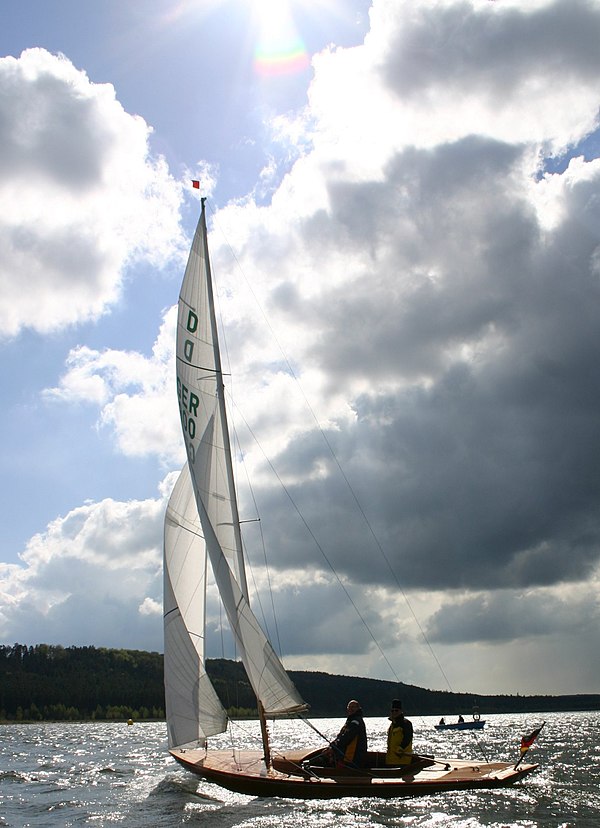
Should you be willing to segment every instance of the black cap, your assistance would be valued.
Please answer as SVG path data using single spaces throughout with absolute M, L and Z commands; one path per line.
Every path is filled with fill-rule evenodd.
M 402 710 L 402 705 L 401 700 L 397 699 L 394 699 L 391 704 L 391 709 L 397 709 Z

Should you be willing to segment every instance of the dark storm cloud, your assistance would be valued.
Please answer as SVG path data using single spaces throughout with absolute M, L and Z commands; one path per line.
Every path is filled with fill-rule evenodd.
M 485 641 L 499 643 L 518 640 L 524 635 L 551 636 L 559 631 L 564 634 L 587 636 L 596 632 L 598 627 L 598 610 L 596 602 L 588 596 L 574 601 L 561 600 L 557 595 L 546 596 L 546 601 L 536 597 L 502 591 L 493 594 L 476 596 L 443 605 L 428 621 L 427 633 L 430 640 L 439 643 L 457 643 Z
M 521 8 L 503 8 L 499 2 L 493 10 L 485 6 L 476 9 L 471 2 L 455 3 L 445 7 L 441 4 L 417 6 L 410 25 L 398 26 L 381 63 L 381 71 L 387 85 L 403 98 L 421 97 L 432 89 L 467 95 L 490 95 L 506 106 L 506 98 L 528 86 L 534 94 L 538 79 L 554 78 L 557 84 L 572 78 L 593 79 L 600 67 L 600 17 L 596 3 L 586 0 L 557 1 L 543 8 L 529 10 L 526 4 Z
M 389 164 L 385 180 L 380 184 L 331 186 L 332 214 L 329 225 L 320 221 L 322 234 L 328 226 L 329 245 L 339 244 L 339 239 L 351 239 L 353 246 L 370 252 L 358 277 L 337 292 L 324 290 L 310 307 L 296 308 L 318 322 L 313 353 L 331 372 L 368 377 L 415 376 L 437 370 L 445 363 L 449 347 L 487 335 L 490 324 L 510 325 L 516 308 L 507 297 L 529 267 L 529 258 L 538 230 L 532 210 L 515 188 L 514 169 L 521 157 L 519 150 L 498 142 L 477 138 L 469 138 L 431 150 L 405 150 Z M 307 245 L 315 246 L 311 234 Z
M 383 183 L 332 188 L 330 227 L 322 215 L 318 232 L 334 247 L 342 237 L 371 250 L 359 279 L 305 301 L 291 290 L 285 296 L 314 328 L 312 357 L 328 374 L 332 390 L 354 379 L 370 380 L 370 389 L 353 400 L 356 422 L 328 432 L 328 439 L 403 586 L 429 588 L 545 585 L 586 578 L 600 559 L 600 468 L 600 368 L 600 281 L 598 273 L 600 170 L 572 182 L 563 202 L 563 218 L 552 231 L 542 229 L 519 181 L 520 151 L 497 142 L 471 138 L 429 151 L 406 150 L 394 160 Z M 277 468 L 302 480 L 289 490 L 339 571 L 364 583 L 395 583 L 320 434 L 298 436 L 275 461 Z M 292 566 L 302 555 L 323 566 L 321 552 L 284 534 L 282 518 L 275 531 L 284 566 Z M 367 227 L 361 226 L 352 202 L 362 203 Z M 311 223 L 305 229 L 313 245 L 316 233 Z M 268 504 L 278 516 L 283 501 Z M 318 256 L 327 257 L 325 241 Z

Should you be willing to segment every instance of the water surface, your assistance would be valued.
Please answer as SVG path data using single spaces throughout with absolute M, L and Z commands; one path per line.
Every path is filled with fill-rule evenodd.
M 232 793 L 199 779 L 178 766 L 167 753 L 165 724 L 87 723 L 10 724 L 0 726 L 0 826 L 59 828 L 71 826 L 125 826 L 129 828 L 167 828 L 196 824 L 208 828 L 374 828 L 378 826 L 417 828 L 600 828 L 600 713 L 488 716 L 485 731 L 441 732 L 432 729 L 438 717 L 413 717 L 416 750 L 454 757 L 517 760 L 520 737 L 546 719 L 547 724 L 527 759 L 541 763 L 538 773 L 512 788 L 464 793 L 450 793 L 407 800 L 347 799 L 332 801 L 310 801 L 255 798 Z M 271 726 L 274 751 L 288 747 L 319 746 L 319 737 L 300 722 L 281 722 Z M 229 747 L 234 737 L 236 747 L 259 748 L 258 726 L 253 722 L 237 722 L 234 733 L 211 739 L 214 748 Z M 367 718 L 370 748 L 384 748 L 387 720 L 382 718 Z M 319 730 L 331 739 L 342 724 L 341 719 L 314 720 Z

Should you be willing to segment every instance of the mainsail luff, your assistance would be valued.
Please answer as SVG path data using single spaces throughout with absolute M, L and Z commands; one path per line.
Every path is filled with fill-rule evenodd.
M 249 606 L 226 413 L 223 382 L 207 240 L 204 202 L 191 249 L 180 294 L 177 334 L 177 385 L 182 426 L 198 513 L 217 586 L 249 680 L 266 715 L 279 715 L 307 709 Z

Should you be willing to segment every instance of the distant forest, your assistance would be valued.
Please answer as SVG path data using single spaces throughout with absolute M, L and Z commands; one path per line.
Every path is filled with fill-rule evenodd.
M 0 720 L 4 721 L 164 719 L 163 657 L 161 653 L 118 649 L 45 645 L 29 646 L 17 644 L 11 646 L 0 646 Z M 495 713 L 600 710 L 600 695 L 538 696 L 503 695 L 481 695 L 429 690 L 401 683 L 304 671 L 288 671 L 301 696 L 311 705 L 310 715 L 314 717 L 345 717 L 346 702 L 353 697 L 360 701 L 366 716 L 386 716 L 393 698 L 401 698 L 406 713 L 414 715 L 469 715 L 476 707 L 483 716 Z M 224 659 L 208 659 L 207 670 L 221 700 L 231 717 L 256 715 L 255 700 L 242 663 Z

